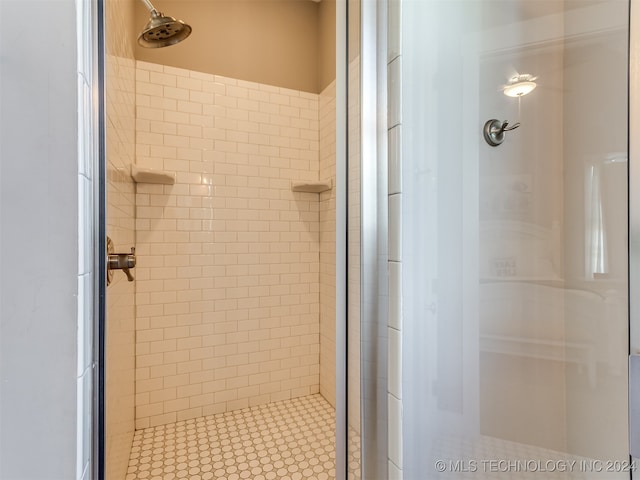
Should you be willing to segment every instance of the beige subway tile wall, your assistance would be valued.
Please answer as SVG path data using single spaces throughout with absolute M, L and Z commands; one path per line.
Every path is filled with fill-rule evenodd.
M 335 291 L 336 287 L 336 271 L 335 264 L 336 242 L 336 213 L 335 188 L 320 194 L 320 375 L 320 392 L 335 409 L 336 367 L 335 363 L 336 305 Z M 336 158 L 336 89 L 334 80 L 319 94 L 319 136 L 320 180 L 332 179 L 335 186 Z
M 319 146 L 318 95 L 138 61 L 136 93 L 137 117 L 137 165 L 176 172 L 176 185 L 137 184 L 136 200 L 138 247 L 136 310 L 136 429 L 319 392 L 319 290 L 320 218 L 318 194 L 291 192 L 291 180 L 317 180 L 319 169 Z
M 116 252 L 128 252 L 135 243 L 135 185 L 129 174 L 135 156 L 135 61 L 133 55 L 133 5 L 126 5 L 122 2 L 106 2 L 105 9 L 107 29 L 106 44 L 106 94 L 107 212 L 107 234 L 113 241 Z M 135 361 L 135 282 L 128 282 L 123 272 L 117 270 L 107 291 L 106 320 L 105 405 L 106 480 L 120 480 L 125 477 L 134 433 Z
M 358 55 L 349 62 L 348 69 L 349 78 L 353 79 L 348 86 L 348 160 L 347 213 L 348 231 L 347 254 L 348 258 L 347 285 L 348 290 L 347 309 L 348 329 L 347 338 L 347 363 L 349 367 L 347 373 L 347 414 L 349 442 L 348 442 L 349 454 L 357 455 L 358 440 L 353 438 L 361 436 L 361 370 L 360 366 L 362 338 L 360 321 L 361 315 L 361 233 L 361 145 L 360 114 L 361 110 L 360 95 L 360 73 L 361 63 Z M 357 461 L 348 466 L 348 475 L 357 478 L 362 476 L 360 460 L 356 455 Z
M 128 281 L 123 272 L 115 270 L 112 283 L 108 286 L 107 299 L 106 342 L 108 349 L 106 365 L 106 413 L 107 419 L 106 450 L 108 461 L 107 478 L 121 478 L 126 471 L 130 446 L 133 439 L 134 425 L 135 329 L 135 284 Z M 135 186 L 129 174 L 135 151 L 135 60 L 108 55 L 106 63 L 109 84 L 106 94 L 106 104 L 108 123 L 106 132 L 108 160 L 107 167 L 107 235 L 113 240 L 115 252 L 128 252 L 135 243 Z

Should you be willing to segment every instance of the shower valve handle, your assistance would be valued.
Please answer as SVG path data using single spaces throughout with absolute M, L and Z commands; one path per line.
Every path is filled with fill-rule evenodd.
M 136 266 L 136 262 L 135 247 L 131 247 L 131 253 L 114 253 L 114 245 L 111 239 L 107 236 L 107 286 L 111 283 L 113 276 L 113 271 L 117 269 L 123 270 L 129 282 L 131 282 L 135 279 L 129 270 Z
M 131 247 L 131 254 L 121 253 L 115 253 L 109 254 L 108 259 L 108 267 L 110 270 L 119 269 L 123 270 L 129 282 L 133 282 L 134 278 L 130 272 L 130 269 L 134 268 L 136 265 L 135 247 Z

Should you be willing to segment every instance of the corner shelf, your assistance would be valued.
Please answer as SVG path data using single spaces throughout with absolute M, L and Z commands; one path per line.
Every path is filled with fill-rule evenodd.
M 176 173 L 172 172 L 147 168 L 142 168 L 132 164 L 131 171 L 131 176 L 136 183 L 162 184 L 169 185 L 173 185 L 176 181 Z
M 333 187 L 333 178 L 325 181 L 312 181 L 308 182 L 300 181 L 292 181 L 291 186 L 292 191 L 296 192 L 315 193 L 320 193 L 331 190 Z

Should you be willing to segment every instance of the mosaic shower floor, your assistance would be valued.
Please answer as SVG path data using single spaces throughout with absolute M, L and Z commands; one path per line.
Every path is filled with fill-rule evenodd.
M 259 480 L 327 480 L 335 479 L 335 413 L 333 407 L 319 394 L 174 423 L 140 430 L 135 432 L 126 480 L 169 480 L 185 478 L 191 480 L 223 479 L 230 480 L 246 479 Z

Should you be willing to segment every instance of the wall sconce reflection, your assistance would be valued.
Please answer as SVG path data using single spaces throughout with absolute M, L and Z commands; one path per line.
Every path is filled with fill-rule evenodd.
M 514 98 L 519 98 L 532 92 L 538 85 L 534 81 L 538 78 L 529 74 L 519 74 L 510 78 L 507 84 L 503 88 L 504 95 Z
M 507 97 L 518 98 L 518 118 L 520 118 L 520 106 L 522 97 L 530 93 L 535 89 L 537 85 L 535 81 L 538 77 L 528 74 L 516 74 L 508 80 L 507 84 L 502 87 L 502 91 Z M 496 119 L 491 119 L 484 123 L 483 132 L 483 136 L 486 142 L 491 146 L 496 147 L 503 143 L 506 132 L 516 129 L 520 126 L 520 122 L 515 123 L 509 127 L 509 120 L 500 121 Z

